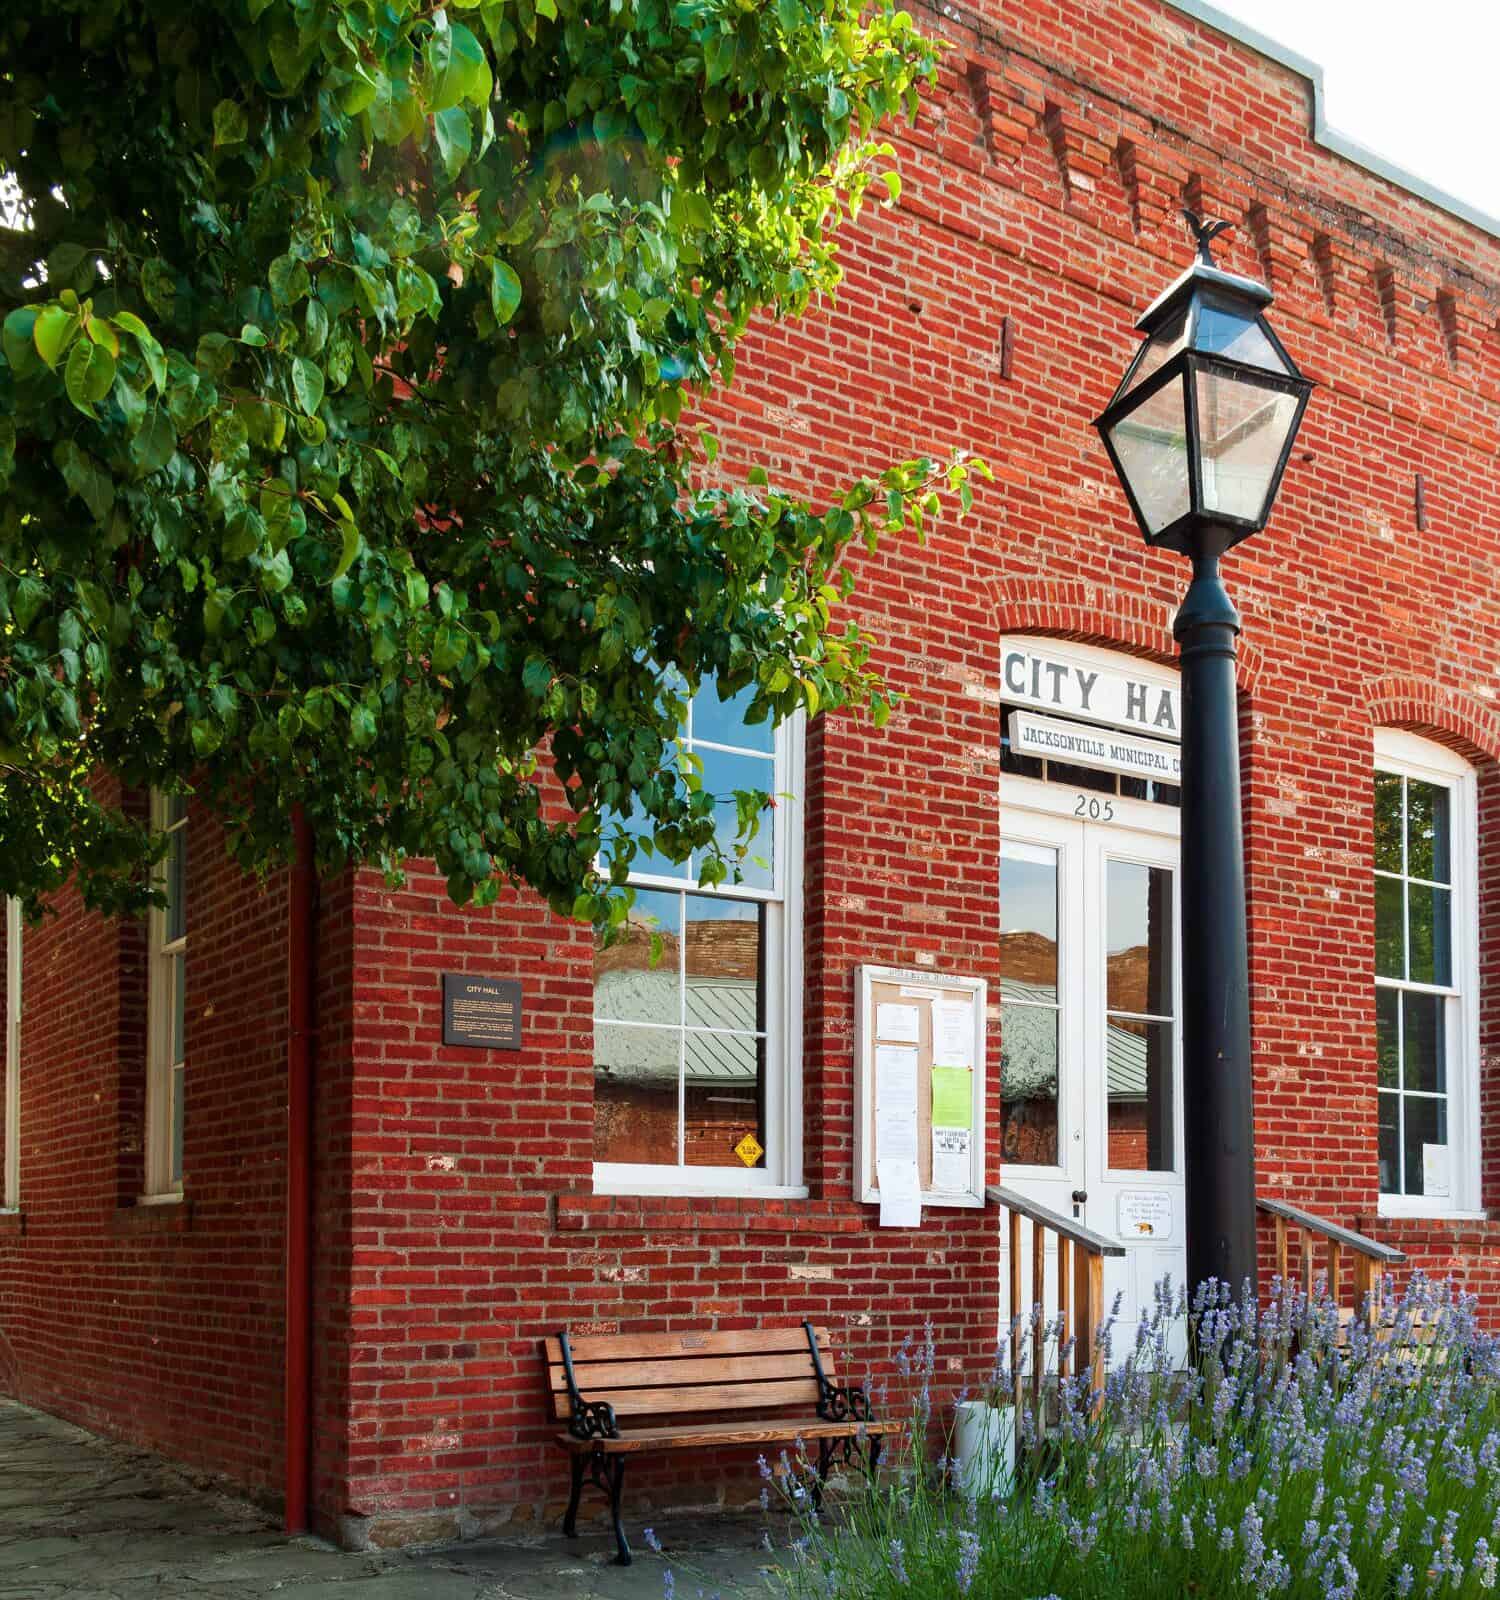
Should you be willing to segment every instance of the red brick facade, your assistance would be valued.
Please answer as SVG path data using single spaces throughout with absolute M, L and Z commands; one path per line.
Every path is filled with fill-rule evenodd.
M 1043 0 L 1024 8 L 946 6 L 923 21 L 953 44 L 918 130 L 899 135 L 900 206 L 866 213 L 846 239 L 846 285 L 836 310 L 749 339 L 733 396 L 712 411 L 732 468 L 756 463 L 817 497 L 897 455 L 971 447 L 996 468 L 968 520 L 856 557 L 856 606 L 904 703 L 884 731 L 841 716 L 812 727 L 806 759 L 802 1200 L 683 1200 L 595 1196 L 591 949 L 585 933 L 514 897 L 486 915 L 456 912 L 428 871 L 391 894 L 372 876 L 322 886 L 318 946 L 314 1498 L 319 1522 L 350 1540 L 476 1530 L 556 1507 L 564 1481 L 549 1440 L 535 1340 L 546 1331 L 745 1326 L 811 1315 L 836 1330 L 854 1374 L 887 1370 L 894 1346 L 931 1318 L 944 1372 L 982 1373 L 994 1348 L 1000 1241 L 996 1212 L 929 1212 L 919 1232 L 887 1232 L 852 1198 L 851 973 L 865 960 L 993 976 L 999 942 L 999 638 L 1012 632 L 1059 635 L 1169 661 L 1182 564 L 1142 547 L 1090 426 L 1134 349 L 1133 318 L 1187 259 L 1181 203 L 1236 220 L 1224 264 L 1274 287 L 1274 325 L 1317 389 L 1270 527 L 1228 561 L 1226 579 L 1244 618 L 1245 776 L 1260 1189 L 1402 1245 L 1416 1264 L 1459 1276 L 1500 1320 L 1500 1222 L 1393 1222 L 1377 1217 L 1371 779 L 1374 728 L 1408 727 L 1459 749 L 1480 769 L 1483 1201 L 1500 1217 L 1500 633 L 1495 612 L 1500 510 L 1493 446 L 1500 409 L 1500 241 L 1312 142 L 1308 82 L 1160 0 Z M 283 885 L 241 881 L 195 816 L 190 855 L 188 1214 L 167 1225 L 131 1206 L 139 1148 L 143 994 L 138 933 L 83 916 L 73 902 L 26 942 L 22 1102 L 22 1224 L 0 1218 L 0 1388 L 273 1492 L 279 1483 L 286 970 Z M 525 983 L 526 1041 L 514 1054 L 441 1047 L 439 973 L 512 975 Z M 757 1492 L 746 1462 L 727 1462 L 707 1479 L 648 1465 L 633 1497 L 739 1503 Z M 1425 479 L 1426 529 L 1414 526 L 1415 474 Z

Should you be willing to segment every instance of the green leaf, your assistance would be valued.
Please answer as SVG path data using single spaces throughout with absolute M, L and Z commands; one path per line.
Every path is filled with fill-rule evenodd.
M 23 379 L 42 369 L 42 363 L 34 341 L 34 329 L 38 314 L 36 307 L 25 306 L 14 309 L 6 316 L 0 336 L 6 358 L 17 379 Z
M 519 277 L 508 263 L 496 257 L 491 266 L 491 279 L 490 296 L 492 309 L 498 323 L 503 326 L 511 320 L 520 304 L 522 296 L 522 287 Z
M 359 552 L 362 542 L 359 528 L 353 521 L 345 520 L 340 526 L 342 544 L 339 560 L 332 575 L 333 579 L 341 578 L 348 572 Z
M 325 378 L 322 370 L 315 362 L 300 356 L 293 359 L 292 367 L 292 387 L 296 402 L 305 415 L 311 416 L 317 412 L 323 400 Z
M 55 448 L 54 459 L 70 491 L 83 500 L 97 521 L 104 524 L 113 508 L 115 494 L 113 482 L 98 461 L 73 440 L 63 440 Z
M 472 130 L 468 113 L 463 107 L 453 107 L 437 113 L 433 118 L 435 138 L 446 177 L 451 181 L 457 176 L 472 152 Z
M 37 315 L 33 330 L 35 349 L 49 367 L 55 368 L 80 328 L 80 317 L 56 304 L 50 304 L 43 307 Z
M 85 415 L 95 419 L 94 405 L 107 395 L 114 382 L 116 361 L 106 348 L 85 340 L 75 344 L 67 362 L 65 373 L 65 388 L 71 403 Z
M 289 254 L 283 254 L 273 261 L 268 271 L 268 280 L 274 300 L 279 305 L 290 305 L 309 295 L 311 288 L 311 281 L 306 265 L 299 259 Z
M 217 104 L 213 112 L 214 146 L 219 147 L 243 143 L 248 135 L 248 121 L 245 111 L 237 102 L 226 99 Z
M 223 543 L 223 551 L 226 558 L 233 560 L 246 560 L 260 549 L 265 537 L 266 530 L 263 518 L 251 507 L 241 506 L 227 523 Z
M 428 40 L 424 74 L 424 95 L 429 113 L 436 113 L 466 101 L 480 103 L 489 98 L 493 86 L 491 72 L 486 55 L 473 33 L 460 23 L 436 27 Z

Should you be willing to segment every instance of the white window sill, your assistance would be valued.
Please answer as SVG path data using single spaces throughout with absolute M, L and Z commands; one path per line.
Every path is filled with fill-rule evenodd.
M 161 1194 L 143 1194 L 136 1197 L 136 1204 L 142 1206 L 166 1206 L 184 1203 L 185 1195 L 181 1191 Z
M 683 1179 L 658 1179 L 596 1170 L 593 1177 L 593 1192 L 598 1195 L 655 1198 L 659 1197 L 704 1199 L 725 1198 L 764 1200 L 805 1200 L 810 1196 L 807 1186 L 746 1183 L 730 1173 L 726 1182 L 696 1175 Z
M 1410 1220 L 1440 1222 L 1483 1222 L 1489 1220 L 1487 1211 L 1481 1210 L 1453 1209 L 1435 1207 L 1418 1200 L 1409 1200 L 1399 1197 L 1380 1196 L 1378 1204 L 1378 1216 L 1395 1220 Z

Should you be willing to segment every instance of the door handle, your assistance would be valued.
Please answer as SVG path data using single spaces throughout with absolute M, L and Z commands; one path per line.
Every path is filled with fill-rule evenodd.
M 1075 1189 L 1072 1193 L 1071 1197 L 1073 1208 L 1073 1215 L 1075 1220 L 1079 1218 L 1081 1208 L 1088 1200 L 1087 1190 L 1082 1189 Z

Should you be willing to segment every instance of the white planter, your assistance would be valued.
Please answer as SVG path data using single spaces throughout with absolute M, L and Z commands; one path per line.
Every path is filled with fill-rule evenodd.
M 1013 1485 L 1015 1470 L 1015 1411 L 1010 1405 L 997 1407 L 980 1400 L 966 1400 L 956 1406 L 953 1452 L 957 1462 L 957 1486 L 965 1496 L 978 1499 L 1007 1494 Z

